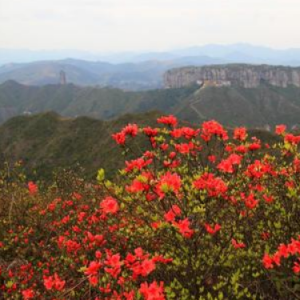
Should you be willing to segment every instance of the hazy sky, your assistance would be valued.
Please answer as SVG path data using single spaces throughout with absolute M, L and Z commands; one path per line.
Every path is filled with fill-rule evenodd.
M 159 50 L 212 43 L 226 44 L 242 42 L 279 48 L 300 47 L 300 0 L 0 0 L 0 48 L 58 49 L 79 49 L 92 51 Z

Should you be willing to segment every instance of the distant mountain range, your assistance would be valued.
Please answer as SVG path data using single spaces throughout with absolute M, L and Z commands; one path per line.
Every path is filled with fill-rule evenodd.
M 104 62 L 95 62 L 72 59 L 67 59 L 55 61 L 42 61 L 27 63 L 18 63 L 6 64 L 0 68 L 0 84 L 10 79 L 26 85 L 38 85 L 55 84 L 59 83 L 60 79 L 59 75 L 61 70 L 65 72 L 67 82 L 82 86 L 109 86 L 127 90 L 145 90 L 161 88 L 163 83 L 163 74 L 170 69 L 187 65 L 194 65 L 198 66 L 212 64 L 220 63 L 220 60 L 202 56 L 200 57 L 185 57 L 177 59 L 173 61 L 161 61 L 155 60 L 136 63 L 127 63 L 115 64 Z
M 162 85 L 162 76 L 168 70 L 175 68 L 186 66 L 198 66 L 233 63 L 268 64 L 277 65 L 300 66 L 300 49 L 277 50 L 265 47 L 261 47 L 244 44 L 237 44 L 233 45 L 214 45 L 198 46 L 187 48 L 174 50 L 167 52 L 158 52 L 138 53 L 132 52 L 109 54 L 96 54 L 80 51 L 38 51 L 6 49 L 0 49 L 0 83 L 9 80 L 14 80 L 27 85 L 36 85 L 55 84 L 59 82 L 59 74 L 62 69 L 66 73 L 67 81 L 74 84 L 85 86 L 92 85 L 117 87 L 126 90 L 144 90 L 160 88 Z
M 286 65 L 300 65 L 300 49 L 288 49 L 280 50 L 262 46 L 256 46 L 244 43 L 225 45 L 212 44 L 201 46 L 196 46 L 160 52 L 155 51 L 149 52 L 134 52 L 134 51 L 106 53 L 94 53 L 86 51 L 74 50 L 42 50 L 38 51 L 23 49 L 8 49 L 0 48 L 0 65 L 10 63 L 23 63 L 36 61 L 53 60 L 62 60 L 68 58 L 72 58 L 81 60 L 96 61 L 102 61 L 112 63 L 125 63 L 130 62 L 134 63 L 147 61 L 149 60 L 170 61 L 185 57 L 199 57 L 203 56 L 215 59 L 220 59 L 225 63 L 237 63 L 241 62 L 246 63 Z
M 16 115 L 28 115 L 48 111 L 55 111 L 63 116 L 70 117 L 86 116 L 106 120 L 115 119 L 126 113 L 141 113 L 153 110 L 166 114 L 174 114 L 183 120 L 196 123 L 202 122 L 209 119 L 215 119 L 228 126 L 244 125 L 250 127 L 261 127 L 272 126 L 283 123 L 291 127 L 300 124 L 300 88 L 293 85 L 285 87 L 274 86 L 264 82 L 254 88 L 246 88 L 234 84 L 230 86 L 204 86 L 193 85 L 185 87 L 134 92 L 112 88 L 80 87 L 72 84 L 62 85 L 49 85 L 37 87 L 21 85 L 13 81 L 8 81 L 0 85 L 0 123 Z

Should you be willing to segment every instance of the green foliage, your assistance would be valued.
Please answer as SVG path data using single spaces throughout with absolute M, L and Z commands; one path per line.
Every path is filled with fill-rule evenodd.
M 49 181 L 53 180 L 54 172 L 60 172 L 61 169 L 78 169 L 78 164 L 85 169 L 84 173 L 87 178 L 94 179 L 99 168 L 105 168 L 107 178 L 113 178 L 123 163 L 117 158 L 121 156 L 122 150 L 115 146 L 111 136 L 112 133 L 118 130 L 132 120 L 145 124 L 145 119 L 149 124 L 153 123 L 158 114 L 154 112 L 134 115 L 125 115 L 114 121 L 101 121 L 84 117 L 73 119 L 63 118 L 54 113 L 49 112 L 28 117 L 22 116 L 11 119 L 0 127 L 0 152 L 2 155 L 1 160 L 12 162 L 22 160 L 26 168 L 26 172 L 31 180 L 45 180 Z M 143 146 L 142 141 L 138 147 Z
M 228 132 L 215 121 L 206 122 L 199 129 L 176 126 L 177 120 L 172 116 L 159 118 L 158 122 L 167 125 L 163 128 L 140 128 L 135 124 L 129 124 L 113 136 L 127 156 L 125 167 L 115 180 L 106 179 L 105 169 L 98 169 L 97 184 L 86 182 L 79 172 L 66 171 L 58 173 L 52 185 L 45 187 L 27 181 L 18 164 L 15 169 L 6 167 L 0 175 L 1 206 L 3 218 L 0 223 L 0 252 L 1 258 L 0 295 L 6 299 L 19 299 L 23 293 L 34 293 L 35 299 L 118 299 L 128 299 L 128 292 L 132 293 L 129 299 L 150 299 L 149 292 L 154 300 L 177 299 L 198 300 L 217 299 L 285 299 L 290 300 L 299 298 L 299 272 L 297 264 L 300 254 L 300 222 L 299 218 L 300 204 L 300 160 L 299 151 L 300 137 L 283 132 L 277 135 L 277 142 L 270 147 L 255 139 L 242 128 Z

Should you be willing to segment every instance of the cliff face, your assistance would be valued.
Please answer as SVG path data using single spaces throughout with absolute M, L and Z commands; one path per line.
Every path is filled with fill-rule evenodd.
M 300 68 L 296 68 L 280 66 L 258 65 L 245 65 L 239 64 L 237 65 L 205 66 L 203 67 L 187 67 L 169 70 L 164 75 L 164 84 L 165 88 L 177 88 L 190 85 L 196 83 L 200 84 L 205 83 L 216 86 L 229 85 L 237 85 L 246 88 L 254 88 L 259 86 L 262 82 L 266 82 L 274 86 L 282 87 L 284 88 L 290 85 L 300 87 Z

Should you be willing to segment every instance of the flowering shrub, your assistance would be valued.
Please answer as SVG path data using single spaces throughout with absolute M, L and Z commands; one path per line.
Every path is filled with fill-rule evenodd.
M 237 128 L 230 133 L 215 121 L 204 122 L 200 128 L 181 127 L 174 116 L 165 116 L 158 119 L 158 128 L 140 128 L 135 124 L 129 124 L 120 132 L 112 135 L 116 142 L 124 149 L 124 153 L 130 153 L 134 140 L 140 136 L 150 145 L 139 154 L 131 153 L 130 160 L 126 160 L 124 169 L 120 171 L 120 178 L 113 183 L 105 179 L 105 171 L 99 170 L 96 184 L 77 184 L 69 194 L 53 189 L 43 192 L 34 181 L 19 188 L 19 196 L 28 206 L 28 219 L 21 224 L 10 223 L 0 242 L 0 295 L 6 299 L 147 299 L 152 300 L 177 299 L 299 299 L 300 287 L 299 245 L 300 223 L 300 160 L 298 148 L 300 137 L 286 132 L 286 128 L 281 125 L 275 129 L 281 140 L 278 144 L 268 145 L 256 138 L 250 136 L 245 128 Z

